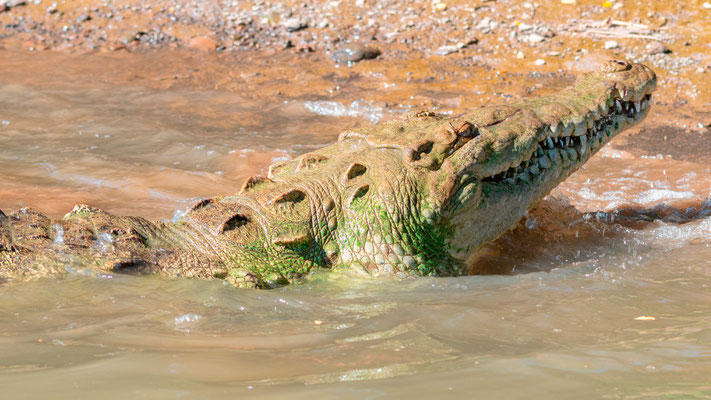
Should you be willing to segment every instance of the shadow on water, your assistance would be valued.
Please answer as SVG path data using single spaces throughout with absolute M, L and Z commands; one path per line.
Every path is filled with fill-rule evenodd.
M 622 252 L 633 253 L 631 242 L 635 242 L 635 246 L 641 245 L 639 238 L 635 239 L 635 232 L 650 230 L 663 225 L 683 225 L 711 216 L 711 197 L 704 200 L 690 200 L 669 205 L 665 203 L 658 204 L 651 207 L 635 206 L 623 206 L 611 212 L 598 211 L 582 213 L 566 199 L 549 196 L 540 201 L 519 224 L 492 242 L 483 247 L 479 258 L 470 270 L 471 275 L 520 274 L 545 272 L 579 263 L 592 261 L 605 257 L 611 257 Z

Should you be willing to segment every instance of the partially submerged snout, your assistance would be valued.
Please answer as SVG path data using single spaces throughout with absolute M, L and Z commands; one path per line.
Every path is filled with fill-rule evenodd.
M 520 100 L 508 105 L 479 109 L 465 116 L 473 123 L 484 122 L 486 126 L 479 126 L 480 135 L 452 156 L 452 166 L 448 169 L 462 171 L 461 188 L 455 197 L 452 220 L 457 230 L 471 231 L 453 240 L 458 257 L 470 260 L 476 256 L 477 247 L 495 238 L 518 221 L 526 211 L 585 162 L 602 146 L 623 130 L 641 121 L 649 111 L 657 80 L 653 71 L 644 65 L 617 60 L 610 60 L 597 70 L 578 79 L 575 85 L 550 96 Z

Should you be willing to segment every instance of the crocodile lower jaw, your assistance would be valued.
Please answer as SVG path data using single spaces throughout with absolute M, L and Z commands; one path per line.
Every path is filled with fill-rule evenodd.
M 580 121 L 576 123 L 565 124 L 561 123 L 553 127 L 546 127 L 544 136 L 527 159 L 492 176 L 482 179 L 482 183 L 525 184 L 529 183 L 559 164 L 576 164 L 587 159 L 620 132 L 643 120 L 652 105 L 652 94 L 645 94 L 640 101 L 615 99 Z

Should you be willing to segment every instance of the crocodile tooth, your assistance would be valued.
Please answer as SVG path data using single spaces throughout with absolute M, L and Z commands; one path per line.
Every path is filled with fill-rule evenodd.
M 575 128 L 573 135 L 578 136 L 585 135 L 587 128 L 587 123 L 584 121 L 580 121 L 582 122 L 576 123 Z
M 568 155 L 570 160 L 573 161 L 578 159 L 578 152 L 573 148 L 569 148 L 567 149 Z
M 600 116 L 605 116 L 608 114 L 609 110 L 609 108 L 606 102 L 604 102 L 599 106 L 598 111 Z
M 575 125 L 571 123 L 566 123 L 568 124 L 564 124 L 563 129 L 560 136 L 563 137 L 565 137 L 570 136 L 575 128 Z
M 598 150 L 596 149 L 600 146 L 600 142 L 598 137 L 596 136 L 592 138 L 591 137 L 589 144 L 590 150 L 593 151 Z
M 581 145 L 580 150 L 580 154 L 581 156 L 585 155 L 585 154 L 587 150 L 587 137 L 585 136 L 581 136 L 580 139 Z
M 561 150 L 559 154 L 560 156 L 560 158 L 563 164 L 567 164 L 567 163 L 569 160 L 569 153 L 566 151 L 568 150 Z
M 618 113 L 621 113 L 623 109 L 620 100 L 616 99 L 615 101 L 616 109 Z
M 584 121 L 585 117 L 581 115 L 577 115 L 572 118 L 572 123 L 576 125 Z
M 543 156 L 543 152 L 541 148 L 539 146 L 536 151 L 536 153 L 537 157 L 541 157 Z
M 631 93 L 629 89 L 628 88 L 624 88 L 622 92 L 622 99 L 626 102 L 631 100 Z
M 641 105 L 639 101 L 635 101 L 634 103 L 634 107 L 636 112 L 639 113 L 641 109 Z
M 589 116 L 586 121 L 587 123 L 587 129 L 592 129 L 595 125 L 595 119 L 591 116 Z
M 547 141 L 548 147 L 552 149 L 553 147 L 554 149 L 554 144 L 550 136 L 549 138 L 548 136 Z
M 559 123 L 548 127 L 549 135 L 550 136 L 557 136 L 561 129 L 560 126 L 561 124 Z

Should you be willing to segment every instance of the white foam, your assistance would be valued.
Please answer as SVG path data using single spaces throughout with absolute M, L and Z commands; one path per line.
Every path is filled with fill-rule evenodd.
M 383 116 L 383 108 L 370 105 L 360 100 L 356 100 L 347 106 L 341 103 L 333 101 L 308 101 L 304 103 L 305 108 L 319 115 L 334 116 L 338 117 L 340 116 L 363 117 L 374 123 L 378 123 Z
M 693 192 L 687 191 L 677 191 L 666 189 L 651 189 L 641 193 L 636 197 L 634 201 L 639 204 L 643 204 L 656 203 L 662 200 L 685 199 L 692 198 L 695 196 Z

